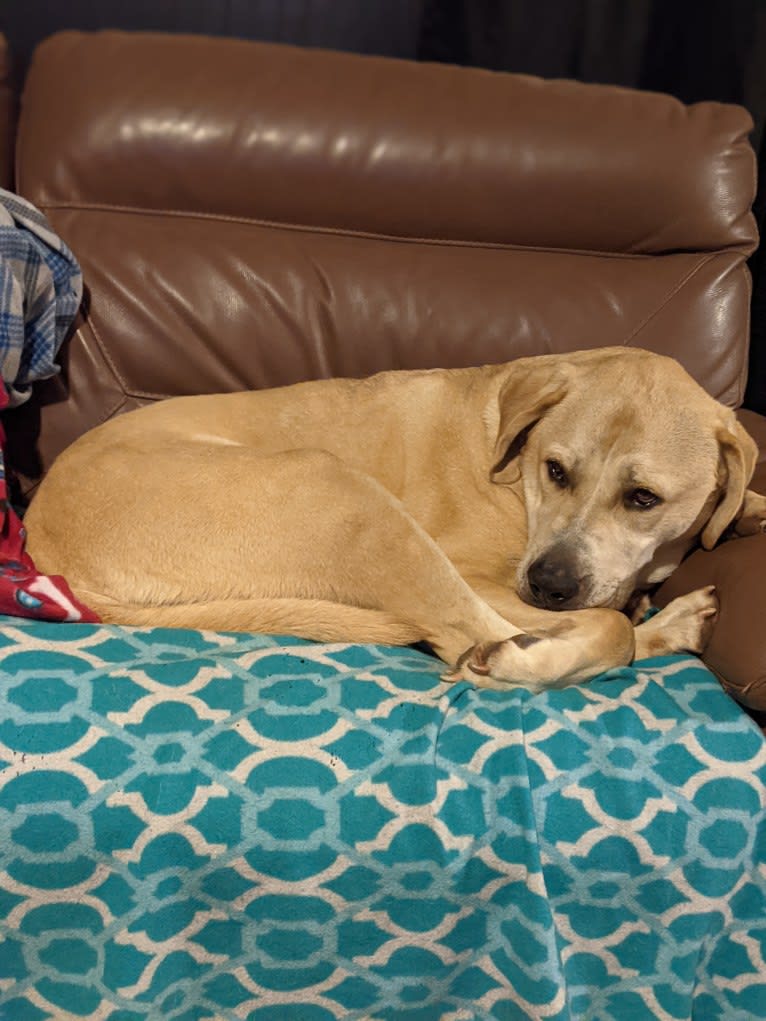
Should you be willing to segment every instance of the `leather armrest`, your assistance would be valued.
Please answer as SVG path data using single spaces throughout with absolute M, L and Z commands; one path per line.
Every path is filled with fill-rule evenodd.
M 709 553 L 699 549 L 688 557 L 655 594 L 654 603 L 661 608 L 675 597 L 709 584 L 715 584 L 721 607 L 719 619 L 702 660 L 719 678 L 725 689 L 742 704 L 761 713 L 766 711 L 766 534 L 727 541 Z M 759 459 L 749 488 L 766 494 L 766 417 L 740 408 L 738 418 L 759 446 Z
M 710 584 L 715 584 L 720 604 L 720 615 L 702 660 L 719 678 L 725 689 L 736 699 L 751 709 L 766 711 L 766 534 L 727 541 L 711 552 L 699 550 L 690 555 L 661 587 L 654 597 L 655 604 L 662 607 L 675 597 Z

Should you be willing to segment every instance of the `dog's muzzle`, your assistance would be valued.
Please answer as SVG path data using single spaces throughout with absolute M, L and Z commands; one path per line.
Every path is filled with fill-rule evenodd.
M 560 610 L 578 608 L 584 580 L 580 575 L 576 560 L 569 552 L 553 549 L 539 557 L 531 564 L 526 573 L 526 581 L 533 603 L 539 607 L 551 610 Z

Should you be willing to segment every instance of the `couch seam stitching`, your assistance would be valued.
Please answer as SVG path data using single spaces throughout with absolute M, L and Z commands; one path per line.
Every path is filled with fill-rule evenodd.
M 721 245 L 711 250 L 688 248 L 669 249 L 652 252 L 632 252 L 517 244 L 512 243 L 389 234 L 345 228 L 295 223 L 211 212 L 179 209 L 155 209 L 148 207 L 123 206 L 106 203 L 49 202 L 41 200 L 41 208 L 48 210 L 69 210 L 83 212 L 106 212 L 150 216 L 211 220 L 229 223 L 300 232 L 401 243 L 427 244 L 435 246 L 474 248 L 492 250 L 548 253 L 624 259 L 649 259 L 661 256 L 698 254 L 709 255 L 728 253 L 739 253 L 746 258 L 752 246 L 748 244 Z

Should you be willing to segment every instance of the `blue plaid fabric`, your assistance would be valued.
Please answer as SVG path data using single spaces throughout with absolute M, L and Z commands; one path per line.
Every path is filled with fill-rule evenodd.
M 53 376 L 58 370 L 54 360 L 80 304 L 82 293 L 82 276 L 78 263 L 69 248 L 55 235 L 43 214 L 28 202 L 0 188 L 0 375 L 5 384 L 11 406 L 17 406 L 28 398 L 32 381 Z

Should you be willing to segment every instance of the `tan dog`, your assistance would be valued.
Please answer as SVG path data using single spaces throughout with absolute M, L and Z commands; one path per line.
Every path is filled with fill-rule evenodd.
M 535 688 L 570 683 L 646 655 L 702 650 L 718 606 L 711 588 L 677 599 L 650 622 L 634 627 L 622 610 L 633 596 L 664 580 L 698 539 L 709 549 L 733 523 L 750 532 L 766 517 L 766 499 L 746 491 L 756 461 L 756 447 L 729 410 L 715 402 L 673 360 L 637 350 L 615 348 L 471 369 L 383 373 L 368 379 L 318 381 L 267 391 L 172 399 L 110 421 L 81 438 L 58 458 L 26 515 L 30 551 L 41 571 L 64 574 L 76 594 L 107 621 L 125 624 L 287 633 L 317 639 L 405 644 L 425 639 L 453 671 L 486 686 L 519 683 Z

